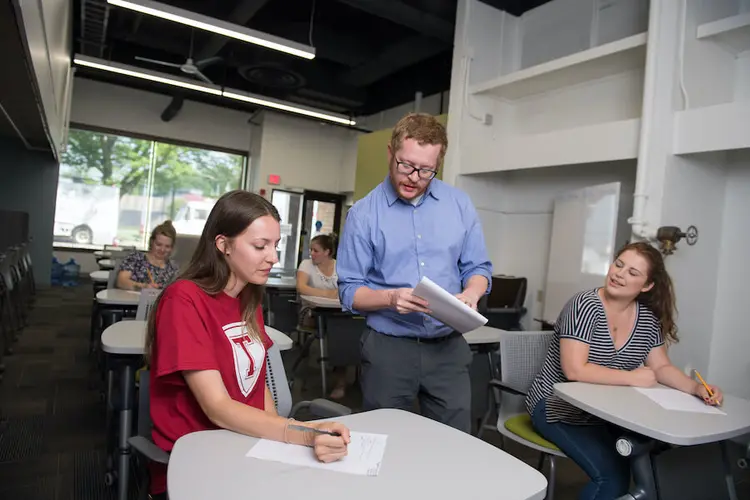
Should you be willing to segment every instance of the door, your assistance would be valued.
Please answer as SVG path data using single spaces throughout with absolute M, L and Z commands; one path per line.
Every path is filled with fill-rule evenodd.
M 299 242 L 300 228 L 302 213 L 302 205 L 303 193 L 276 189 L 272 190 L 272 203 L 278 211 L 281 218 L 281 239 L 279 243 L 278 250 L 279 262 L 273 266 L 283 274 L 294 274 L 297 267 L 297 260 L 299 252 Z
M 341 226 L 342 209 L 346 196 L 336 194 L 313 191 L 305 191 L 303 197 L 304 202 L 302 210 L 299 251 L 297 264 L 308 257 L 310 251 L 309 247 L 311 239 L 320 234 L 338 233 Z

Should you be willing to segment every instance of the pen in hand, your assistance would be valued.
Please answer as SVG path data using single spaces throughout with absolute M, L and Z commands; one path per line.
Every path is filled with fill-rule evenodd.
M 328 435 L 336 437 L 341 437 L 341 434 L 337 432 L 333 432 L 305 426 L 299 425 L 289 425 L 289 429 L 305 432 L 312 432 L 317 434 L 321 434 Z

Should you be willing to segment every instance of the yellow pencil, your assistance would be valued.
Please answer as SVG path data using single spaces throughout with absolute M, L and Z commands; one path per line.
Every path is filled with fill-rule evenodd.
M 152 285 L 155 285 L 155 283 L 151 272 L 148 268 L 147 271 L 150 281 Z
M 694 370 L 696 375 L 700 381 L 706 389 L 711 398 L 715 397 L 714 396 L 713 392 L 711 390 L 700 374 L 697 370 Z

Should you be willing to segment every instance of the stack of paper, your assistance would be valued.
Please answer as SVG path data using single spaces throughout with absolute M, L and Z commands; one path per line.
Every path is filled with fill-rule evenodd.
M 727 414 L 714 406 L 707 405 L 695 396 L 670 388 L 636 388 L 636 390 L 664 408 L 668 410 L 690 412 L 725 415 Z
M 414 295 L 425 299 L 431 312 L 431 316 L 435 318 L 463 334 L 474 330 L 487 323 L 488 319 L 473 309 L 462 302 L 453 295 L 426 277 L 423 277 L 417 286 L 413 290 Z
M 348 455 L 339 461 L 330 463 L 323 463 L 317 460 L 311 448 L 264 439 L 260 440 L 246 455 L 248 457 L 301 466 L 319 468 L 334 471 L 360 475 L 377 476 L 379 472 L 383 458 L 388 435 L 351 432 L 351 441 L 348 447 Z

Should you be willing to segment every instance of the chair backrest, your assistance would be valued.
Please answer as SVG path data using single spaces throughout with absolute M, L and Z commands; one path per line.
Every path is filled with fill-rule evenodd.
M 117 277 L 120 271 L 122 260 L 117 258 L 112 259 L 114 264 L 113 269 L 109 271 L 109 273 L 107 285 L 107 289 L 117 288 Z
M 297 295 L 296 290 L 279 290 L 272 293 L 266 293 L 265 296 L 268 303 L 268 308 L 273 314 L 273 327 L 280 331 L 288 334 L 293 332 L 297 329 L 298 323 L 298 307 L 295 302 Z
M 4 254 L 0 259 L 0 278 L 3 282 L 3 286 L 7 291 L 11 291 L 14 289 L 13 270 L 12 272 L 11 262 L 8 254 Z
M 162 290 L 160 289 L 143 289 L 140 294 L 139 303 L 136 312 L 136 321 L 146 321 L 151 309 Z
M 279 416 L 288 417 L 292 409 L 292 398 L 283 362 L 280 351 L 277 345 L 273 344 L 266 354 L 266 382 L 272 395 Z
M 516 389 L 524 392 L 528 391 L 534 379 L 541 369 L 547 355 L 549 346 L 555 335 L 554 331 L 503 331 L 500 338 L 500 370 L 502 382 Z M 520 396 L 515 396 L 502 392 L 501 399 L 501 412 L 507 415 L 524 411 L 524 398 Z

